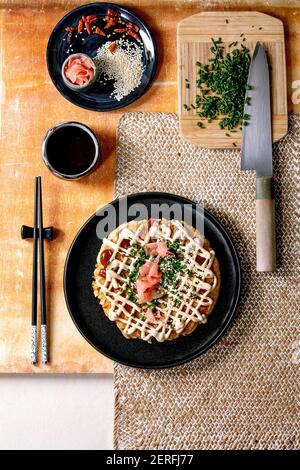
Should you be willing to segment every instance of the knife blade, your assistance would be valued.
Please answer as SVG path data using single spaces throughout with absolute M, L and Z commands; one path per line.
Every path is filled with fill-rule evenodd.
M 248 77 L 248 84 L 250 84 L 252 89 L 247 92 L 247 96 L 251 98 L 250 105 L 245 102 L 244 113 L 250 115 L 250 120 L 248 125 L 243 127 L 242 140 L 241 165 L 241 170 L 256 170 L 257 176 L 272 176 L 273 172 L 272 161 L 272 143 L 270 85 L 269 68 L 266 54 L 262 45 L 258 42 L 255 48 L 250 65 Z
M 252 58 L 249 70 L 248 83 L 251 87 L 247 92 L 246 96 L 250 97 L 250 104 L 245 100 L 244 113 L 250 115 L 248 125 L 243 127 L 241 157 L 241 170 L 256 170 L 256 241 L 257 271 L 274 271 L 276 267 L 275 219 L 275 208 L 273 194 L 273 183 L 272 178 L 273 174 L 272 153 L 272 125 L 269 69 L 267 57 L 262 44 L 257 42 Z

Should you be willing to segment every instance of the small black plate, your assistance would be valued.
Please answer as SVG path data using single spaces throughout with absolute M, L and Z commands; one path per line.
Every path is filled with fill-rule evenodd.
M 58 90 L 63 96 L 74 104 L 84 108 L 96 111 L 107 111 L 117 109 L 128 105 L 136 100 L 143 95 L 148 88 L 154 77 L 156 71 L 157 59 L 157 50 L 155 41 L 153 36 L 147 25 L 138 17 L 133 13 L 126 9 L 114 3 L 93 3 L 81 6 L 71 11 L 64 16 L 55 27 L 49 39 L 47 49 L 46 57 L 49 74 L 54 84 Z M 122 20 L 126 22 L 132 22 L 140 28 L 139 33 L 142 39 L 143 57 L 143 63 L 145 68 L 141 82 L 138 88 L 118 102 L 115 98 L 110 97 L 113 87 L 112 83 L 107 83 L 107 85 L 101 85 L 96 82 L 90 89 L 81 91 L 73 91 L 66 86 L 61 75 L 61 68 L 64 61 L 68 56 L 69 45 L 67 41 L 67 36 L 66 27 L 77 27 L 79 19 L 83 16 L 96 15 L 100 18 L 104 18 L 108 8 L 118 11 Z M 97 53 L 97 49 L 103 44 L 108 41 L 113 41 L 119 39 L 123 34 L 117 34 L 109 38 L 93 34 L 89 36 L 86 31 L 79 35 L 75 39 L 76 31 L 72 40 L 73 48 L 72 54 L 81 52 L 86 54 L 93 58 Z M 126 40 L 139 44 L 134 38 L 126 35 Z M 111 33 L 111 28 L 106 32 Z
M 140 339 L 127 340 L 121 333 L 114 322 L 110 321 L 105 315 L 98 301 L 93 294 L 91 285 L 97 255 L 100 249 L 102 241 L 97 238 L 96 229 L 98 223 L 107 213 L 107 205 L 98 213 L 93 215 L 79 231 L 70 248 L 66 259 L 64 277 L 64 289 L 66 302 L 71 316 L 75 324 L 86 340 L 100 352 L 116 361 L 129 366 L 143 368 L 161 368 L 175 366 L 190 361 L 208 350 L 222 335 L 231 321 L 237 306 L 240 294 L 241 280 L 240 264 L 237 253 L 229 236 L 225 230 L 212 214 L 204 209 L 204 232 L 212 247 L 215 251 L 220 265 L 221 279 L 221 285 L 219 297 L 215 309 L 209 317 L 207 324 L 199 325 L 192 334 L 185 337 L 181 336 L 175 340 L 160 343 L 153 339 L 152 345 Z M 194 217 L 198 216 L 203 218 L 203 213 L 195 203 L 187 199 L 172 194 L 151 192 L 134 194 L 127 197 L 127 203 L 128 209 L 138 202 L 145 205 L 150 215 L 150 207 L 154 204 L 166 204 L 170 207 L 175 203 L 186 208 L 188 203 Z M 124 221 L 119 219 L 119 199 L 110 203 L 116 208 L 117 218 L 117 225 Z M 134 217 L 125 217 L 130 221 Z

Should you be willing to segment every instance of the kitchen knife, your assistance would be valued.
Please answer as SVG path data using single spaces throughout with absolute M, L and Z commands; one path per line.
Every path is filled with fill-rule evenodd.
M 275 207 L 273 193 L 273 184 L 272 145 L 272 122 L 271 113 L 269 68 L 266 54 L 262 45 L 257 42 L 250 65 L 248 79 L 248 83 L 252 88 L 246 92 L 251 99 L 249 104 L 245 103 L 244 114 L 250 115 L 248 125 L 243 127 L 241 159 L 241 170 L 256 170 L 256 245 L 257 271 L 267 272 L 276 270 L 275 214 Z

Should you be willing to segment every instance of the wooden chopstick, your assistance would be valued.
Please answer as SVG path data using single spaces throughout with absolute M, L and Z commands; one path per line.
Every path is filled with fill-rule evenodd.
M 36 364 L 37 360 L 37 257 L 38 243 L 37 224 L 38 202 L 38 180 L 39 179 L 35 178 L 34 195 L 34 213 L 33 236 L 33 257 L 32 280 L 32 311 L 31 334 L 31 353 L 30 355 L 32 364 Z
M 38 177 L 38 197 L 39 201 L 38 208 L 39 235 L 39 247 L 40 281 L 40 294 L 41 316 L 41 335 L 42 357 L 42 361 L 45 365 L 48 361 L 48 353 L 47 330 L 46 303 L 45 277 L 44 247 L 44 238 L 43 219 L 42 198 L 42 194 L 41 177 Z

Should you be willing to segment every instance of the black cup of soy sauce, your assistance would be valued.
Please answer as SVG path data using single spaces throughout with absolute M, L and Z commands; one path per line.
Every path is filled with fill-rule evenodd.
M 60 178 L 70 180 L 79 179 L 90 174 L 100 163 L 102 153 L 100 144 L 94 132 L 87 126 L 78 122 L 70 122 L 61 123 L 49 129 L 44 138 L 42 145 L 42 157 L 44 162 L 53 174 Z

